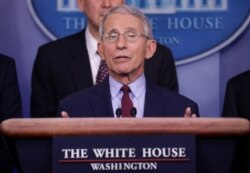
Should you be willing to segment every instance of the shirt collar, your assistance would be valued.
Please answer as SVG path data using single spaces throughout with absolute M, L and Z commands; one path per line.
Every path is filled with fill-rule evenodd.
M 97 52 L 97 46 L 98 42 L 92 35 L 89 30 L 89 26 L 87 26 L 86 29 L 85 33 L 86 41 L 87 49 L 89 53 L 89 55 L 95 55 Z M 95 56 L 90 56 L 90 58 L 92 58 Z
M 133 95 L 137 98 L 139 98 L 139 97 L 145 90 L 146 86 L 146 82 L 144 72 L 140 77 L 133 82 L 128 85 L 129 86 L 131 90 Z M 113 98 L 117 96 L 119 94 L 120 90 L 123 85 L 123 84 L 118 82 L 115 80 L 109 75 L 109 81 L 111 89 L 111 95 Z

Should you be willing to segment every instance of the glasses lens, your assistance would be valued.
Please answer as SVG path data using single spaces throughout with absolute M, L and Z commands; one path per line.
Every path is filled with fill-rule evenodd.
M 107 35 L 107 39 L 110 41 L 116 41 L 118 39 L 119 35 L 119 34 L 114 32 L 112 33 L 111 33 Z
M 140 35 L 134 32 L 127 32 L 123 34 L 125 35 L 124 36 L 126 40 L 131 42 L 136 41 L 139 37 L 138 36 Z

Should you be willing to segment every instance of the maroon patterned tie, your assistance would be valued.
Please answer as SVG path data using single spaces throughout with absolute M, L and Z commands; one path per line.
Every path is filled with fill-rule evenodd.
M 121 89 L 123 91 L 122 102 L 121 100 L 122 113 L 122 117 L 132 117 L 131 115 L 131 111 L 133 107 L 133 104 L 129 96 L 129 94 L 131 91 L 131 90 L 127 85 L 123 85 Z
M 96 84 L 98 84 L 102 82 L 106 77 L 108 74 L 108 69 L 106 64 L 104 60 L 101 60 L 101 61 L 97 75 L 96 80 Z

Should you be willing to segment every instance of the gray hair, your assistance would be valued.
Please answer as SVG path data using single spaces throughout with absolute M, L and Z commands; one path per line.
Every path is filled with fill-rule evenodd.
M 112 14 L 117 13 L 124 14 L 128 14 L 136 17 L 140 19 L 143 23 L 143 29 L 144 33 L 149 39 L 153 39 L 152 28 L 149 19 L 140 11 L 136 8 L 131 6 L 125 5 L 121 5 L 113 8 L 106 14 L 101 22 L 99 29 L 99 34 L 101 37 L 104 33 L 104 24 L 108 17 Z

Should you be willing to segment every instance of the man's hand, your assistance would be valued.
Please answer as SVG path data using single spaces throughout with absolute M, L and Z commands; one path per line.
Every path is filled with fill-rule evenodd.
M 66 111 L 62 111 L 61 113 L 61 117 L 64 118 L 70 118 L 68 113 Z
M 192 114 L 191 108 L 189 107 L 187 107 L 184 114 L 184 118 L 193 118 L 197 117 L 196 114 Z

